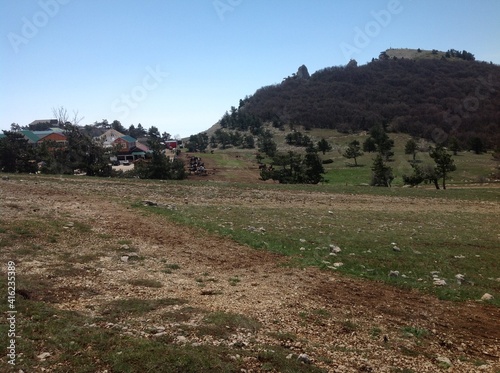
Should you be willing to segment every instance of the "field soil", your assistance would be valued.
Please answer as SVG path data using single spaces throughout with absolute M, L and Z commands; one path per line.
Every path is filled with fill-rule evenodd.
M 151 327 L 173 336 L 173 343 L 226 345 L 234 348 L 236 360 L 243 350 L 261 349 L 267 345 L 279 345 L 289 350 L 289 359 L 301 359 L 328 372 L 500 372 L 500 309 L 478 301 L 455 303 L 439 300 L 431 296 L 378 283 L 340 276 L 333 271 L 286 266 L 288 258 L 240 245 L 228 239 L 173 223 L 165 217 L 132 207 L 133 203 L 147 200 L 164 205 L 204 203 L 204 188 L 210 188 L 210 183 L 193 188 L 193 197 L 188 200 L 174 189 L 185 187 L 161 182 L 121 181 L 85 178 L 53 178 L 37 176 L 16 177 L 0 181 L 0 218 L 11 224 L 32 219 L 61 221 L 60 234 L 65 237 L 49 245 L 43 243 L 43 251 L 21 256 L 16 254 L 20 246 L 1 248 L 0 257 L 3 262 L 15 258 L 20 284 L 25 279 L 36 280 L 37 286 L 24 288 L 31 300 L 47 302 L 59 309 L 77 311 L 90 317 L 99 317 L 110 301 L 132 298 L 151 299 L 174 298 L 184 300 L 193 313 L 191 318 L 174 323 L 165 321 L 159 312 L 154 311 L 115 322 L 137 338 L 153 338 Z M 251 332 L 242 330 L 222 338 L 180 332 L 179 323 L 200 324 L 203 314 L 216 311 L 243 315 L 257 321 L 262 327 Z M 219 195 L 219 204 L 267 204 L 296 203 L 302 207 L 304 200 L 320 204 L 322 196 L 299 191 L 279 192 L 260 190 L 260 199 Z M 387 197 L 343 195 L 334 201 L 338 209 L 355 209 L 369 204 L 373 209 L 383 211 L 390 205 L 417 211 L 429 209 L 425 202 L 415 199 L 394 201 Z M 453 201 L 435 200 L 436 208 L 452 211 L 475 211 L 492 207 L 473 203 L 457 205 Z M 267 370 L 258 359 L 247 358 L 244 363 L 247 373 Z M 133 280 L 146 280 L 161 284 L 159 286 L 136 286 Z M 142 259 L 136 261 L 122 259 L 132 252 Z M 218 180 L 217 173 L 213 174 L 200 180 Z M 175 265 L 177 269 L 165 272 L 166 264 Z M 93 327 L 107 328 L 109 324 L 98 324 Z M 180 310 L 176 305 L 171 311 Z

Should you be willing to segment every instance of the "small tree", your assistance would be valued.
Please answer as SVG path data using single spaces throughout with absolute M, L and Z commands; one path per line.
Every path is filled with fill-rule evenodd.
M 437 190 L 441 188 L 439 188 L 438 177 L 439 177 L 435 168 L 431 165 L 427 164 L 423 166 L 419 166 L 416 162 L 410 162 L 413 169 L 413 174 L 408 176 L 403 174 L 403 180 L 406 185 L 416 186 L 423 182 L 428 183 L 433 183 Z
M 63 165 L 64 172 L 73 173 L 75 169 L 79 169 L 85 172 L 87 176 L 109 176 L 111 173 L 111 168 L 109 165 L 109 159 L 105 156 L 104 149 L 93 141 L 90 137 L 85 134 L 75 125 L 67 124 L 64 132 L 67 139 L 67 147 L 60 150 L 56 156 Z
M 405 185 L 417 186 L 425 180 L 424 172 L 423 172 L 422 168 L 418 166 L 415 162 L 411 162 L 411 166 L 413 169 L 413 173 L 410 175 L 405 175 L 405 173 L 402 177 Z
M 255 148 L 255 141 L 253 136 L 248 134 L 243 137 L 242 146 L 242 147 L 247 149 L 251 149 Z
M 452 158 L 441 145 L 440 145 L 430 151 L 430 157 L 434 159 L 435 163 L 435 168 L 436 172 L 442 179 L 442 185 L 443 189 L 446 189 L 446 178 L 449 172 L 455 171 L 456 167 Z
M 391 183 L 394 178 L 391 167 L 385 165 L 383 158 L 381 154 L 377 154 L 372 167 L 372 179 L 371 186 L 379 186 L 390 187 Z
M 208 146 L 210 141 L 208 135 L 205 133 L 200 133 L 196 135 L 191 135 L 187 144 L 188 151 L 193 152 L 199 151 L 200 152 L 204 152 Z M 212 136 L 214 141 L 216 141 L 216 137 Z
M 152 152 L 152 157 L 149 163 L 144 168 L 141 173 L 141 177 L 149 179 L 170 179 L 170 163 L 163 151 L 163 146 L 162 146 L 159 138 L 153 137 L 148 141 L 148 145 Z
M 151 138 L 161 138 L 161 135 L 159 129 L 155 126 L 151 126 L 148 130 L 148 136 Z
M 22 129 L 20 125 L 16 123 L 12 123 L 10 127 L 11 128 L 10 131 L 13 132 L 20 132 Z
M 277 146 L 273 139 L 272 133 L 268 131 L 266 131 L 259 137 L 258 144 L 258 148 L 260 152 L 264 153 L 268 156 L 273 158 L 276 154 L 277 150 Z
M 229 145 L 231 145 L 232 138 L 230 133 L 222 129 L 217 129 L 214 134 L 216 139 L 217 143 L 220 143 L 222 145 L 222 149 L 226 149 Z
M 31 173 L 37 171 L 37 164 L 35 161 L 35 154 L 33 146 L 27 141 L 21 133 L 8 131 L 4 131 L 5 137 L 0 139 L 0 172 L 12 172 Z
M 343 156 L 348 159 L 354 159 L 355 165 L 356 168 L 358 166 L 357 162 L 357 158 L 364 154 L 361 150 L 359 140 L 354 140 L 349 143 L 347 148 L 344 153 Z
M 374 151 L 374 147 L 378 153 L 381 154 L 386 161 L 389 161 L 394 154 L 392 150 L 394 146 L 394 140 L 390 139 L 386 132 L 384 126 L 379 124 L 374 126 L 370 131 L 370 137 L 364 142 L 363 149 L 368 152 Z
M 472 137 L 474 138 L 471 138 L 469 143 L 470 147 L 470 150 L 474 151 L 475 154 L 481 154 L 485 152 L 485 147 L 481 138 L 477 137 Z
M 128 130 L 122 125 L 120 121 L 116 120 L 114 120 L 111 124 L 112 129 L 113 129 L 117 131 L 126 135 L 129 134 Z
M 449 141 L 449 145 L 448 146 L 449 150 L 453 152 L 453 155 L 457 155 L 461 148 L 457 138 L 456 137 L 452 137 Z
M 412 161 L 415 162 L 416 154 L 418 150 L 418 146 L 415 140 L 413 139 L 409 139 L 406 144 L 405 147 L 405 154 L 410 155 L 412 155 Z
M 321 160 L 317 153 L 317 151 L 313 146 L 309 146 L 306 150 L 306 154 L 304 159 L 305 179 L 305 183 L 316 184 L 324 180 L 322 175 L 325 171 Z
M 319 142 L 318 140 L 317 146 L 318 150 L 322 152 L 323 155 L 325 155 L 325 153 L 332 150 L 332 146 L 330 144 L 326 139 L 322 138 Z
M 370 137 L 366 139 L 363 144 L 363 150 L 366 152 L 370 152 L 368 153 L 375 152 L 377 149 L 375 140 L 371 137 Z

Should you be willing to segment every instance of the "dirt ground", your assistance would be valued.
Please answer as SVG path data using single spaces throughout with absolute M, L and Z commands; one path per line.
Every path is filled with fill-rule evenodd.
M 80 257 L 95 255 L 95 259 L 81 263 L 72 261 L 73 274 L 51 282 L 50 289 L 31 294 L 33 299 L 49 302 L 61 309 L 76 310 L 95 317 L 102 311 L 101 306 L 110 300 L 131 297 L 158 299 L 166 297 L 184 299 L 195 309 L 243 314 L 259 321 L 263 327 L 251 335 L 242 332 L 224 340 L 187 336 L 178 343 L 207 343 L 232 345 L 237 342 L 248 350 L 267 344 L 280 344 L 290 350 L 291 358 L 306 353 L 311 363 L 331 372 L 500 372 L 500 309 L 480 302 L 452 303 L 416 292 L 397 289 L 383 284 L 345 277 L 313 268 L 300 269 L 283 266 L 284 257 L 248 248 L 226 239 L 177 225 L 160 216 L 143 213 L 123 202 L 120 196 L 137 201 L 149 199 L 160 203 L 183 204 L 185 200 L 172 194 L 158 194 L 153 187 L 162 184 L 118 184 L 110 180 L 79 178 L 64 179 L 37 177 L 15 178 L 0 181 L 0 218 L 12 221 L 37 217 L 51 217 L 90 226 L 90 233 L 72 233 L 71 241 L 54 243 L 53 251 L 34 258 L 19 259 L 17 270 L 19 275 L 34 276 L 44 280 L 50 279 L 52 269 L 66 266 L 61 254 L 66 253 Z M 127 321 L 127 332 L 148 339 L 147 329 L 160 325 L 178 338 L 178 330 L 153 313 Z M 369 203 L 376 208 L 387 208 L 387 197 L 333 196 L 338 208 L 353 208 Z M 269 190 L 260 202 L 253 196 L 220 196 L 220 203 L 280 203 L 281 194 Z M 126 241 L 131 250 L 145 258 L 141 263 L 126 263 L 108 246 Z M 302 205 L 302 200 L 319 203 L 323 197 L 296 191 L 293 200 Z M 134 287 L 129 280 L 146 278 L 160 282 L 162 287 Z M 402 330 L 407 326 L 430 332 L 423 338 L 403 334 Z M 398 203 L 412 209 L 426 209 L 425 205 L 417 200 L 405 200 Z M 248 360 L 247 372 L 262 371 L 257 362 Z M 181 269 L 164 274 L 165 263 L 176 263 Z M 452 202 L 442 201 L 438 207 L 454 211 L 458 208 Z M 460 205 L 461 210 L 475 210 L 492 206 Z M 213 173 L 203 180 L 217 181 L 217 174 Z M 191 199 L 189 203 L 203 203 L 202 197 Z M 1 259 L 6 260 L 9 254 L 8 250 L 0 254 Z M 229 279 L 239 278 L 236 286 Z M 199 278 L 206 279 L 201 287 Z M 292 334 L 293 338 L 279 338 Z

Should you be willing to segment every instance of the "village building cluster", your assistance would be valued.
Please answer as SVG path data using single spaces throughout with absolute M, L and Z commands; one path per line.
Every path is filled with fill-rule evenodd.
M 93 130 L 92 136 L 93 140 L 104 148 L 110 151 L 110 162 L 115 165 L 132 163 L 140 159 L 145 159 L 147 154 L 151 152 L 150 148 L 147 145 L 148 137 L 137 139 L 113 129 L 96 129 Z M 52 148 L 63 148 L 67 146 L 68 142 L 63 128 L 56 127 L 57 120 L 46 119 L 48 120 L 35 120 L 27 127 L 32 128 L 38 124 L 43 123 L 53 124 L 54 126 L 42 131 L 30 130 L 22 130 L 18 131 L 31 145 L 38 146 L 47 142 Z M 165 141 L 165 152 L 175 152 L 179 146 L 179 142 L 176 140 Z M 0 139 L 6 136 L 0 132 Z

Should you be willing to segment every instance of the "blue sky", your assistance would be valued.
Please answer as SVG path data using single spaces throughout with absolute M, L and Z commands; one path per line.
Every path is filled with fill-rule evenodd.
M 89 124 L 106 119 L 110 122 L 117 119 L 126 127 L 140 123 L 145 127 L 155 126 L 175 136 L 185 137 L 209 129 L 232 105 L 237 106 L 240 98 L 253 94 L 259 87 L 278 83 L 304 63 L 311 73 L 324 67 L 345 65 L 351 57 L 364 64 L 387 48 L 464 49 L 474 54 L 477 59 L 500 64 L 500 1 L 495 0 L 133 0 L 0 0 L 0 86 L 2 90 L 0 109 L 0 129 L 9 129 L 12 122 L 25 125 L 36 119 L 52 118 L 52 107 L 64 106 L 71 115 L 74 109 L 84 118 L 80 124 Z

